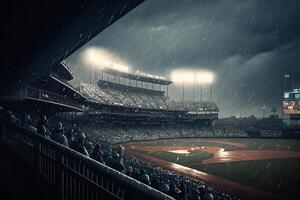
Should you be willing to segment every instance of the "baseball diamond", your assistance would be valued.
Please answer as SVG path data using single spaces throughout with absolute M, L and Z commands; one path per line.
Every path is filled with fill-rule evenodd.
M 131 142 L 125 144 L 126 151 L 140 158 L 148 161 L 154 164 L 204 182 L 245 199 L 295 199 L 300 194 L 297 188 L 300 178 L 298 171 L 300 170 L 300 141 L 295 139 L 246 139 L 209 139 L 199 138 L 185 139 L 164 139 L 151 141 Z

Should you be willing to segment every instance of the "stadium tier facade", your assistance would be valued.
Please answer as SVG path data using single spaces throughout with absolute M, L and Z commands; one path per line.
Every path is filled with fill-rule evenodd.
M 33 113 L 39 114 L 43 113 L 49 115 L 60 112 L 80 112 L 84 111 L 83 104 L 85 97 L 68 82 L 73 79 L 73 75 L 69 69 L 65 64 L 59 62 L 54 64 L 52 68 L 43 76 L 34 80 L 27 84 L 22 84 L 20 88 L 16 91 L 1 96 L 1 103 L 7 107 L 13 110 L 17 109 L 24 112 L 29 113 Z

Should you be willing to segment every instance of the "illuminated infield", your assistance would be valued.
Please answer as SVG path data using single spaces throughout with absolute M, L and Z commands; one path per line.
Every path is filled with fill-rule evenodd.
M 191 152 L 188 150 L 171 150 L 167 152 L 169 152 L 179 154 L 188 154 Z
M 167 140 L 156 140 L 152 141 L 127 143 L 125 146 L 128 151 L 143 159 L 168 169 L 173 170 L 196 179 L 205 181 L 212 185 L 230 193 L 237 195 L 245 199 L 281 199 L 281 197 L 287 197 L 291 199 L 297 199 L 300 195 L 298 188 L 298 184 L 300 180 L 300 176 L 298 172 L 300 171 L 300 140 L 278 139 L 169 139 Z

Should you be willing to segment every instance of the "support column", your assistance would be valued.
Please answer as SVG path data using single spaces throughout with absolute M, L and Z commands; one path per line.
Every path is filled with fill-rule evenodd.
M 168 85 L 166 86 L 167 90 L 167 98 L 168 96 Z
M 91 64 L 90 65 L 90 78 L 89 76 L 90 80 L 89 81 L 91 85 L 92 79 L 91 81 L 92 77 Z
M 195 103 L 195 83 L 193 81 L 193 94 L 192 99 L 193 97 L 193 103 Z
M 185 95 L 184 84 L 184 80 L 182 83 L 182 96 L 183 108 L 185 108 L 184 99 L 185 99 Z
M 212 87 L 213 87 L 211 83 L 210 85 L 210 101 L 212 101 Z
M 200 89 L 200 102 L 203 102 L 203 86 L 201 84 Z

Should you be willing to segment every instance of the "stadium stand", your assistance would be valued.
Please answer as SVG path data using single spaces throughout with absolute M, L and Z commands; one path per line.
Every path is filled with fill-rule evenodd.
M 244 137 L 248 136 L 242 131 L 234 129 L 229 131 L 218 128 L 211 128 L 209 125 L 218 118 L 219 108 L 212 102 L 193 102 L 189 101 L 179 102 L 173 101 L 161 88 L 169 86 L 172 82 L 167 80 L 163 77 L 151 76 L 141 73 L 125 73 L 107 69 L 102 71 L 95 84 L 82 83 L 78 91 L 70 83 L 74 76 L 67 65 L 61 61 L 68 56 L 110 24 L 143 1 L 137 0 L 126 1 L 102 4 L 104 2 L 84 1 L 93 4 L 86 13 L 81 12 L 84 6 L 80 5 L 77 10 L 84 18 L 71 25 L 66 23 L 67 19 L 58 22 L 54 17 L 54 24 L 61 24 L 57 32 L 52 32 L 53 36 L 60 33 L 66 36 L 53 40 L 57 46 L 52 46 L 40 56 L 35 55 L 40 49 L 33 50 L 32 59 L 20 62 L 22 66 L 34 66 L 19 72 L 29 71 L 19 87 L 11 93 L 1 93 L 0 120 L 0 139 L 1 149 L 0 154 L 6 156 L 4 171 L 1 165 L 1 176 L 9 171 L 13 172 L 7 176 L 7 180 L 14 180 L 22 186 L 18 191 L 23 191 L 34 200 L 34 193 L 39 191 L 41 199 L 175 199 L 224 199 L 233 200 L 237 198 L 225 193 L 202 182 L 181 175 L 150 164 L 124 152 L 120 143 L 128 141 L 184 137 L 225 137 L 229 136 Z M 46 39 L 37 40 L 38 33 L 30 38 L 36 41 L 44 41 L 39 45 L 44 49 Z M 99 9 L 102 8 L 104 18 L 99 18 Z M 113 9 L 117 14 L 113 19 L 110 15 Z M 85 29 L 81 31 L 82 23 L 86 24 Z M 18 194 L 13 186 L 13 196 Z M 71 120 L 67 118 L 68 114 L 74 116 Z M 109 80 L 109 76 L 114 76 L 114 81 Z M 13 158 L 12 167 L 8 164 Z M 53 28 L 49 26 L 44 33 Z M 20 81 L 16 75 L 15 83 Z M 61 8 L 61 1 L 56 5 Z M 67 18 L 72 19 L 73 13 Z M 107 79 L 104 73 L 109 74 Z M 27 177 L 23 179 L 18 175 Z
M 54 132 L 50 131 L 51 139 L 48 138 L 33 130 L 27 127 L 35 127 L 27 121 L 21 124 L 18 121 L 12 120 L 16 118 L 12 112 L 1 112 L 1 127 L 7 131 L 1 132 L 1 144 L 5 144 L 17 154 L 22 157 L 27 164 L 37 170 L 38 175 L 43 176 L 43 184 L 47 181 L 47 185 L 40 185 L 40 190 L 45 191 L 51 190 L 56 192 L 50 194 L 46 194 L 48 199 L 72 199 L 76 196 L 85 199 L 174 199 L 121 173 L 86 156 L 52 140 Z M 2 116 L 9 115 L 10 122 L 4 123 Z M 85 142 L 82 147 L 88 146 Z M 63 129 L 62 134 L 66 134 Z
M 171 100 L 165 96 L 163 91 L 159 91 L 123 85 L 106 81 L 99 81 L 97 85 L 85 83 L 81 83 L 80 88 L 81 93 L 89 100 L 101 104 L 106 104 L 127 106 L 131 107 L 144 108 L 160 109 L 177 110 L 197 111 L 206 112 L 218 112 L 219 110 L 215 103 L 207 101 L 199 102 L 185 101 L 183 102 Z
M 105 103 L 115 105 L 121 105 L 135 107 L 151 108 L 158 109 L 166 109 L 167 105 L 164 98 L 164 93 L 152 90 L 140 88 L 136 88 L 131 86 L 127 86 L 119 84 L 109 82 L 105 82 L 101 81 L 96 85 L 84 83 L 81 83 L 81 92 L 89 99 L 96 102 L 101 103 Z
M 174 125 L 158 126 L 143 125 L 139 126 L 122 125 L 106 126 L 94 124 L 72 124 L 69 120 L 62 123 L 54 119 L 48 121 L 44 116 L 39 119 L 32 119 L 29 114 L 19 113 L 15 113 L 0 108 L 1 126 L 5 126 L 5 131 L 3 137 L 3 141 L 17 153 L 23 157 L 29 164 L 38 168 L 40 174 L 61 191 L 60 195 L 64 195 L 67 200 L 69 195 L 75 195 L 78 193 L 85 193 L 82 195 L 95 195 L 96 199 L 100 198 L 119 199 L 136 199 L 140 197 L 142 199 L 194 199 L 195 197 L 204 199 L 209 196 L 213 199 L 238 199 L 202 182 L 189 178 L 138 159 L 131 155 L 124 152 L 122 145 L 117 144 L 121 142 L 137 140 L 182 137 L 198 137 L 198 133 L 202 134 L 205 130 L 185 124 L 174 128 Z M 86 186 L 79 189 L 70 187 L 75 182 L 79 183 Z M 67 143 L 57 141 L 57 134 L 67 139 Z M 3 120 L 9 119 L 8 123 L 3 124 Z M 65 179 L 61 177 L 69 177 L 70 179 Z M 205 133 L 209 136 L 212 133 Z M 83 198 L 93 198 L 86 196 Z

